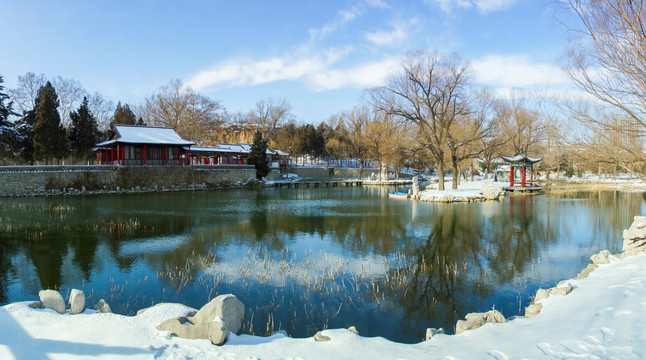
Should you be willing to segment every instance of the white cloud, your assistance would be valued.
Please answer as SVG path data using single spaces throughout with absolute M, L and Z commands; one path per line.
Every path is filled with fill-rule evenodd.
M 496 11 L 505 9 L 511 7 L 518 0 L 474 0 L 475 4 L 481 13 L 485 14 Z
M 306 82 L 316 91 L 320 91 L 333 90 L 343 88 L 368 88 L 383 85 L 391 73 L 397 68 L 400 63 L 400 58 L 387 57 L 377 61 L 361 63 L 351 67 L 338 69 L 329 69 L 316 73 L 314 73 L 307 77 Z
M 356 88 L 370 87 L 382 84 L 394 67 L 399 64 L 399 59 L 388 57 L 377 61 L 361 63 L 350 67 L 334 67 L 335 63 L 349 53 L 347 49 L 329 49 L 321 55 L 304 54 L 299 57 L 274 57 L 260 60 L 244 59 L 230 59 L 217 64 L 213 68 L 200 72 L 187 81 L 186 85 L 197 91 L 212 87 L 230 87 L 259 85 L 279 81 L 299 81 L 316 91 L 325 91 L 349 87 Z
M 443 11 L 449 13 L 456 9 L 470 9 L 474 7 L 483 14 L 487 14 L 496 11 L 505 9 L 510 7 L 518 1 L 516 0 L 427 0 L 428 2 L 437 4 Z
M 497 87 L 516 87 L 520 88 L 533 86 L 556 85 L 564 85 L 568 83 L 567 77 L 560 67 L 547 63 L 533 63 L 527 55 L 488 55 L 480 59 L 470 62 L 476 74 L 476 78 L 477 82 L 487 85 Z
M 435 3 L 445 12 L 450 13 L 454 8 L 461 9 L 467 9 L 472 7 L 473 5 L 470 0 L 427 0 L 431 3 Z
M 389 45 L 405 39 L 409 36 L 408 29 L 409 24 L 403 23 L 395 23 L 391 31 L 380 31 L 368 33 L 365 34 L 365 38 L 370 42 L 376 45 Z M 413 23 L 414 21 L 410 22 Z
M 349 9 L 345 9 L 339 10 L 337 18 L 318 29 L 309 29 L 309 32 L 311 39 L 316 40 L 324 38 L 351 21 L 360 16 L 365 12 L 367 8 L 388 8 L 389 6 L 384 0 L 365 0 L 354 5 Z

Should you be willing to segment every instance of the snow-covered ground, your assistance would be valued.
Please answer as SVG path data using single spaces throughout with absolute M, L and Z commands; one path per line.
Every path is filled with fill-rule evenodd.
M 470 181 L 462 181 L 458 187 L 458 189 L 451 189 L 451 180 L 447 181 L 445 179 L 445 190 L 441 191 L 437 190 L 437 183 L 430 184 L 430 188 L 420 191 L 419 200 L 423 201 L 440 202 L 469 201 L 480 200 L 484 200 L 482 192 L 482 188 L 484 181 L 480 180 Z M 498 182 L 496 185 L 503 187 L 503 183 Z
M 293 339 L 277 333 L 270 337 L 238 336 L 232 335 L 223 347 L 214 346 L 207 340 L 190 340 L 178 338 L 156 329 L 157 325 L 166 319 L 186 314 L 189 308 L 178 304 L 160 304 L 135 317 L 89 311 L 76 315 L 61 315 L 49 309 L 31 309 L 28 302 L 13 303 L 0 308 L 0 359 L 332 359 L 541 359 L 565 358 L 602 359 L 638 359 L 646 357 L 646 255 L 638 255 L 618 260 L 595 269 L 588 278 L 570 281 L 574 288 L 567 296 L 551 296 L 540 301 L 543 305 L 542 311 L 535 317 L 518 319 L 502 324 L 487 324 L 480 328 L 455 335 L 437 335 L 430 340 L 414 344 L 399 344 L 384 339 L 362 337 L 344 329 L 324 330 L 323 334 L 331 337 L 331 341 L 317 343 L 313 338 Z

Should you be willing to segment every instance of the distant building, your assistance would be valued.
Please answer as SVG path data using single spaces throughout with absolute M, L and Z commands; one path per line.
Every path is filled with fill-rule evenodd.
M 96 145 L 94 149 L 96 154 L 96 163 L 102 165 L 123 165 L 127 166 L 160 165 L 248 165 L 248 158 L 251 148 L 251 144 L 240 143 L 236 144 L 219 143 L 213 147 L 194 147 L 194 142 L 183 139 L 177 134 L 173 128 L 126 125 L 115 125 L 108 139 Z M 289 154 L 276 150 L 267 149 L 267 155 L 271 167 L 278 167 L 286 170 L 289 163 Z
M 251 144 L 240 143 L 236 144 L 218 143 L 217 146 L 209 147 L 191 147 L 190 163 L 194 165 L 217 165 L 221 164 L 232 165 L 248 165 L 248 157 L 251 150 Z M 282 169 L 286 169 L 289 163 L 289 154 L 278 150 L 267 149 L 267 156 L 271 167 L 278 167 Z
M 191 146 L 196 143 L 181 138 L 173 128 L 126 125 L 115 125 L 108 139 L 96 145 L 94 149 L 96 156 L 96 163 L 102 165 L 123 165 L 127 166 L 146 165 L 189 165 Z

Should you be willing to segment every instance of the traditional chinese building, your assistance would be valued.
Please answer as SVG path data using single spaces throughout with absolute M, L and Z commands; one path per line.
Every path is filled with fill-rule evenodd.
M 173 128 L 127 125 L 115 125 L 108 139 L 96 145 L 95 149 L 97 165 L 123 165 L 127 166 L 146 165 L 190 165 L 191 153 L 191 146 L 196 143 L 181 138 Z
M 241 144 L 243 143 L 234 144 L 218 143 L 217 146 L 205 147 L 191 147 L 190 163 L 194 165 L 248 165 L 248 157 L 251 150 L 251 144 Z M 277 150 L 267 149 L 266 153 L 271 167 L 278 167 L 286 169 L 289 161 L 289 157 L 287 153 Z
M 534 187 L 534 164 L 542 160 L 542 158 L 531 158 L 524 154 L 519 154 L 515 156 L 501 156 L 503 160 L 509 163 L 510 167 L 510 179 L 509 177 L 510 184 L 510 188 L 513 188 L 515 185 L 515 175 L 517 170 L 520 170 L 521 178 L 521 187 L 526 187 L 527 181 L 527 173 L 529 170 L 530 174 L 529 178 L 530 180 L 530 187 Z

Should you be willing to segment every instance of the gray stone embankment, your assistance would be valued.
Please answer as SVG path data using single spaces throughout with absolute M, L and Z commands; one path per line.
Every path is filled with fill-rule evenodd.
M 209 189 L 243 186 L 254 183 L 255 171 L 253 166 L 229 166 L 225 165 L 209 166 L 148 166 L 134 167 L 104 166 L 10 166 L 0 167 L 0 197 L 23 196 L 36 196 L 70 194 L 126 192 L 140 192 Z

